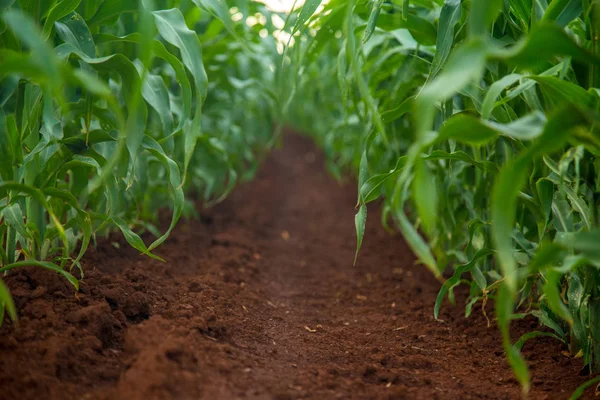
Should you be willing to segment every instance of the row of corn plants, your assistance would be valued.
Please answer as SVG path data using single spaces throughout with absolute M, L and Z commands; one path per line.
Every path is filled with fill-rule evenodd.
M 454 289 L 461 284 L 469 287 L 465 316 L 494 300 L 496 322 L 502 333 L 506 356 L 525 392 L 529 389 L 530 375 L 520 350 L 526 340 L 543 334 L 563 342 L 572 356 L 582 357 L 587 371 L 595 374 L 600 368 L 600 165 L 597 158 L 600 153 L 600 0 L 332 0 L 325 2 L 308 0 L 302 12 L 311 16 L 289 57 L 301 67 L 293 77 L 294 98 L 286 119 L 314 136 L 328 154 L 330 171 L 338 175 L 351 168 L 358 175 L 357 234 L 360 249 L 369 203 L 383 197 L 382 223 L 400 231 L 422 263 L 443 283 L 434 310 L 436 319 L 444 299 L 454 300 Z M 510 321 L 533 314 L 544 328 L 513 342 L 510 336 Z
M 194 214 L 194 201 L 183 196 L 188 191 L 208 205 L 222 200 L 240 180 L 251 179 L 265 150 L 273 143 L 273 120 L 280 107 L 274 83 L 280 60 L 276 41 L 268 35 L 274 30 L 272 13 L 260 3 L 249 1 L 179 0 L 112 1 L 108 0 L 4 0 L 0 2 L 0 272 L 4 275 L 16 268 L 32 265 L 57 271 L 76 287 L 83 274 L 80 262 L 88 246 L 99 237 L 119 229 L 129 244 L 149 257 L 160 259 L 153 250 L 164 242 L 182 215 Z M 6 313 L 13 321 L 18 317 L 7 286 L 0 279 L 0 322 Z M 172 216 L 168 226 L 161 232 L 156 212 L 167 208 Z

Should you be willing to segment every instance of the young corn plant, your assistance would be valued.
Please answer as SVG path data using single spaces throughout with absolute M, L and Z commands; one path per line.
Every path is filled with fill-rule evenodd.
M 193 202 L 184 198 L 185 191 L 195 193 L 208 206 L 223 199 L 239 181 L 252 178 L 260 158 L 272 140 L 272 125 L 279 106 L 278 95 L 272 88 L 280 58 L 275 41 L 261 38 L 260 30 L 273 31 L 272 23 L 247 24 L 248 18 L 258 13 L 271 19 L 271 13 L 262 4 L 247 0 L 231 1 L 232 5 L 208 0 L 157 1 L 53 0 L 47 1 L 12 0 L 0 2 L 0 273 L 24 266 L 45 267 L 63 275 L 77 288 L 74 268 L 81 270 L 80 262 L 92 239 L 119 229 L 129 244 L 145 255 L 161 259 L 153 250 L 165 241 L 183 213 L 193 211 Z M 6 311 L 13 321 L 17 316 L 8 289 L 0 279 L 0 323 Z M 170 209 L 171 219 L 165 231 L 158 230 L 156 209 Z
M 358 175 L 357 234 L 360 249 L 369 202 L 383 197 L 382 222 L 387 226 L 392 221 L 424 265 L 443 282 L 434 310 L 436 318 L 445 297 L 454 300 L 453 290 L 464 283 L 470 287 L 465 313 L 467 317 L 477 304 L 495 300 L 497 324 L 502 333 L 507 358 L 526 393 L 529 388 L 529 371 L 519 351 L 525 341 L 539 335 L 552 336 L 566 345 L 573 356 L 582 356 L 588 372 L 600 370 L 600 231 L 598 226 L 600 130 L 600 53 L 599 48 L 600 2 L 592 0 L 470 0 L 409 0 L 397 1 L 329 0 L 307 21 L 309 31 L 294 54 L 303 65 L 303 73 L 297 75 L 297 94 L 287 117 L 291 123 L 313 134 L 329 156 L 331 170 L 337 174 L 350 167 Z M 508 333 L 511 319 L 535 315 L 546 330 L 532 332 L 513 344 Z

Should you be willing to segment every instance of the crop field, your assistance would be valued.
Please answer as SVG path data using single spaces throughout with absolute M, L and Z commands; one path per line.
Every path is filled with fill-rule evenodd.
M 597 0 L 0 0 L 0 399 L 572 399 L 600 397 L 600 161 L 600 4 Z

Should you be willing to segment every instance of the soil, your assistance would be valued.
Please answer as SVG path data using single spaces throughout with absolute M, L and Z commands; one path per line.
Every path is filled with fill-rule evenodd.
M 371 216 L 357 265 L 352 267 L 355 247 L 354 221 L 355 184 L 339 185 L 324 172 L 322 156 L 307 139 L 288 133 L 281 148 L 273 153 L 254 182 L 240 186 L 225 202 L 201 214 L 199 219 L 183 222 L 157 253 L 167 260 L 166 264 L 141 256 L 117 237 L 103 242 L 86 256 L 84 266 L 86 273 L 78 294 L 57 274 L 34 268 L 23 269 L 6 278 L 20 312 L 19 328 L 7 322 L 0 330 L 0 399 L 512 399 L 520 398 L 520 389 L 506 363 L 496 326 L 489 327 L 479 308 L 466 320 L 462 303 L 455 307 L 445 303 L 439 321 L 433 320 L 432 309 L 440 284 L 413 257 L 402 238 L 382 230 L 376 205 L 369 211 Z M 523 349 L 532 373 L 531 399 L 564 399 L 589 377 L 580 376 L 581 360 L 566 357 L 560 344 L 547 338 L 530 340 Z M 513 324 L 515 336 L 538 327 L 533 319 Z

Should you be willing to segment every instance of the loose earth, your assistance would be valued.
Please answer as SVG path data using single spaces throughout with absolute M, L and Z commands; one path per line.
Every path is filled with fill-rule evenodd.
M 0 329 L 0 399 L 443 399 L 520 399 L 520 388 L 506 363 L 493 317 L 490 328 L 479 304 L 468 319 L 464 319 L 464 305 L 458 292 L 458 305 L 444 304 L 439 320 L 433 319 L 433 306 L 440 284 L 416 260 L 400 236 L 389 234 L 381 226 L 377 206 L 371 207 L 364 243 L 356 266 L 352 266 L 355 248 L 354 222 L 356 189 L 353 183 L 340 186 L 326 174 L 322 155 L 307 139 L 287 133 L 282 148 L 273 152 L 255 181 L 238 187 L 226 201 L 210 210 L 202 210 L 198 219 L 182 222 L 157 253 L 168 262 L 163 263 L 140 255 L 116 235 L 88 252 L 84 261 L 85 278 L 77 295 L 67 281 L 53 273 L 35 268 L 22 269 L 6 278 L 20 313 L 19 327 L 6 322 Z M 565 356 L 561 344 L 546 337 L 527 342 L 523 349 L 532 373 L 531 399 L 565 399 L 589 377 L 580 376 L 582 361 Z M 529 318 L 514 325 L 514 337 L 539 327 L 535 320 Z M 488 318 L 493 316 L 492 301 L 487 307 Z

